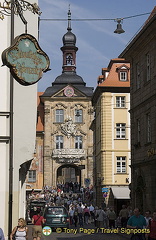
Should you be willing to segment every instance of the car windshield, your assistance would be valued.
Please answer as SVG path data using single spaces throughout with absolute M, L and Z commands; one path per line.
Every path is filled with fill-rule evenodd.
M 48 215 L 49 214 L 57 215 L 64 214 L 64 209 L 62 208 L 48 208 L 47 211 Z

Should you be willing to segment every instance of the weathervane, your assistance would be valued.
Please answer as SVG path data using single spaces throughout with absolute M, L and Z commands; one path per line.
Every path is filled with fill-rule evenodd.
M 4 16 L 11 16 L 11 10 L 13 10 L 13 12 L 15 15 L 19 15 L 21 19 L 25 25 L 26 26 L 27 26 L 27 22 L 23 15 L 23 12 L 27 10 L 28 10 L 35 14 L 41 15 L 40 9 L 38 5 L 35 3 L 29 3 L 28 1 L 22 0 L 9 0 L 11 1 L 4 0 L 4 1 L 2 4 L 0 1 L 0 8 L 3 10 L 0 10 L 0 19 L 3 20 L 4 18 Z M 27 29 L 26 27 L 26 31 L 27 33 Z

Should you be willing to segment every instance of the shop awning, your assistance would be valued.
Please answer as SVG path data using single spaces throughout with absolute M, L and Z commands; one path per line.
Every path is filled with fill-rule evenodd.
M 112 191 L 113 194 L 115 199 L 130 199 L 130 191 L 128 186 L 113 186 L 111 187 Z

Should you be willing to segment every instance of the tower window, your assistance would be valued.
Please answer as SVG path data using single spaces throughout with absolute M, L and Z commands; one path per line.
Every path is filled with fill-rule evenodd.
M 66 57 L 66 65 L 72 65 L 73 63 L 73 58 L 71 54 L 68 54 Z
M 75 139 L 75 148 L 78 149 L 82 149 L 82 136 L 76 136 Z
M 83 115 L 82 117 L 83 113 L 82 109 L 76 109 L 75 112 L 75 122 L 80 123 L 82 123 L 83 119 Z
M 63 136 L 58 135 L 57 137 L 56 135 L 56 149 L 62 149 L 63 147 Z
M 63 122 L 64 120 L 64 110 L 62 109 L 56 109 L 56 117 L 55 115 L 56 119 L 56 122 Z

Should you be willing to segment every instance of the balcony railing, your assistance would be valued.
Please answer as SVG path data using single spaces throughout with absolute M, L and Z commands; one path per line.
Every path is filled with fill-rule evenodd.
M 59 162 L 79 162 L 80 160 L 84 160 L 86 157 L 86 151 L 83 149 L 54 149 L 52 153 L 52 158 L 58 161 L 59 159 Z

